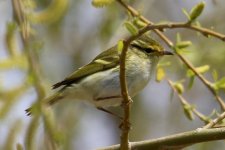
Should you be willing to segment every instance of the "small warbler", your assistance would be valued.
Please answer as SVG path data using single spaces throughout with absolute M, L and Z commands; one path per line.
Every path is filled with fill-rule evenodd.
M 53 89 L 61 88 L 51 96 L 47 98 L 43 101 L 50 105 L 54 104 L 56 102 L 65 98 L 85 100 L 95 105 L 98 109 L 111 113 L 104 108 L 111 106 L 116 106 L 121 105 L 122 99 L 121 93 L 119 73 L 120 69 L 120 57 L 121 51 L 115 46 L 101 53 L 96 57 L 88 64 L 80 68 L 64 79 L 64 80 L 53 85 Z M 134 96 L 146 86 L 150 79 L 153 71 L 160 57 L 166 55 L 172 55 L 172 52 L 164 51 L 162 46 L 157 42 L 146 35 L 142 35 L 142 36 L 135 40 L 131 42 L 128 48 L 126 59 L 126 66 L 125 68 L 127 85 L 130 98 Z M 32 111 L 32 107 L 26 110 L 28 115 L 30 115 Z

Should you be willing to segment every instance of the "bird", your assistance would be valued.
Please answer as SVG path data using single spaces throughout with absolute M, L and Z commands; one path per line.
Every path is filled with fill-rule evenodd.
M 104 111 L 108 113 L 113 114 L 105 108 L 113 106 L 117 106 L 121 105 L 123 99 L 121 94 L 120 79 L 120 72 L 121 50 L 119 50 L 117 45 L 112 47 L 96 56 L 90 63 L 81 67 L 68 76 L 63 80 L 53 85 L 51 89 L 55 90 L 59 89 L 52 95 L 44 99 L 43 101 L 46 105 L 50 106 L 64 99 L 70 99 L 83 100 L 92 104 L 98 109 Z M 144 34 L 131 42 L 128 47 L 128 49 L 125 61 L 126 62 L 125 71 L 127 85 L 128 89 L 129 97 L 131 98 L 138 94 L 143 88 L 147 85 L 151 78 L 154 70 L 161 57 L 165 55 L 173 55 L 173 52 L 165 51 L 163 47 L 160 43 L 153 39 L 148 35 Z M 26 108 L 27 115 L 33 114 L 32 113 L 33 106 L 27 109 Z

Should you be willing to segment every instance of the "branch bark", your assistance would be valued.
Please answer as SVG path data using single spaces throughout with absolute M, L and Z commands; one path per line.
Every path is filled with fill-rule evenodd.
M 130 111 L 131 107 L 129 103 L 129 96 L 126 81 L 125 67 L 126 65 L 126 55 L 129 45 L 131 41 L 129 40 L 123 42 L 123 49 L 121 54 L 120 69 L 120 80 L 121 90 L 121 94 L 123 98 L 123 102 L 122 103 L 124 107 L 124 117 L 121 128 L 122 129 L 121 140 L 121 150 L 129 150 L 129 133 L 130 127 L 129 123 Z
M 172 135 L 165 137 L 160 138 L 151 140 L 148 140 L 136 142 L 132 142 L 130 143 L 131 149 L 136 150 L 148 150 L 152 149 L 157 150 L 176 150 L 182 148 L 198 143 L 212 141 L 221 140 L 225 138 L 225 128 L 221 128 L 207 129 L 200 128 L 195 130 L 177 134 Z M 119 146 L 121 145 L 115 145 L 107 147 L 103 148 L 98 149 L 100 150 L 119 150 Z

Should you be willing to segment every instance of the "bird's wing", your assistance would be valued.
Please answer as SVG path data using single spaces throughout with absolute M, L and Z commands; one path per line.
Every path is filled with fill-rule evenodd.
M 91 74 L 102 71 L 103 70 L 111 69 L 112 68 L 119 64 L 120 57 L 120 53 L 115 46 L 103 52 L 96 57 L 88 64 L 80 68 L 74 72 L 62 81 L 57 83 L 53 85 L 53 89 L 55 89 L 61 86 L 67 86 L 77 82 L 81 79 Z

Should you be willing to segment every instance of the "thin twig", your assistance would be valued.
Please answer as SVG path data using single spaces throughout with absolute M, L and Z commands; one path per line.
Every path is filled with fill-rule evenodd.
M 172 81 L 168 79 L 166 79 L 169 85 L 176 94 L 178 97 L 182 104 L 183 105 L 190 105 L 192 104 L 188 104 L 190 103 L 177 91 L 173 85 Z M 200 118 L 203 122 L 207 123 L 211 121 L 204 115 L 196 109 L 194 108 L 191 109 L 191 110 L 195 115 L 199 117 L 199 120 Z
M 204 129 L 208 129 L 214 127 L 214 126 L 225 118 L 225 112 L 224 112 L 221 114 L 215 119 L 211 121 L 206 125 L 202 128 Z
M 205 36 L 208 36 L 209 35 L 217 38 L 223 41 L 225 41 L 225 35 L 211 30 L 203 27 L 199 27 L 192 24 L 186 22 L 182 22 L 172 23 L 168 22 L 170 23 L 156 24 L 154 24 L 148 25 L 150 29 L 159 29 L 161 30 L 167 28 L 171 28 L 169 29 L 176 28 L 184 28 L 193 30 L 197 31 L 201 33 Z
M 146 27 L 139 31 L 137 35 L 130 36 L 130 37 L 123 41 L 123 47 L 120 59 L 121 59 L 120 64 L 120 78 L 121 92 L 123 99 L 122 105 L 124 106 L 124 118 L 122 124 L 121 144 L 121 149 L 124 150 L 128 150 L 129 148 L 129 139 L 130 121 L 129 122 L 131 106 L 131 101 L 129 97 L 126 81 L 125 67 L 126 65 L 126 54 L 129 46 L 131 42 L 143 34 L 148 31 Z

